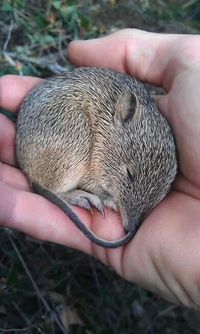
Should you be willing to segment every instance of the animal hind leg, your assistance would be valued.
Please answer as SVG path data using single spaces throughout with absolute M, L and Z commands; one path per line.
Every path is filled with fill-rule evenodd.
M 68 192 L 59 194 L 65 201 L 72 205 L 76 205 L 91 211 L 92 211 L 93 206 L 95 208 L 104 216 L 104 206 L 100 198 L 97 196 L 93 194 L 80 189 L 76 189 Z

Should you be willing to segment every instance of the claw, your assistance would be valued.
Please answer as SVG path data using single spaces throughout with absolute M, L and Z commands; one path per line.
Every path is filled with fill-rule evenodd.
M 91 193 L 81 190 L 74 190 L 64 195 L 65 200 L 70 204 L 76 205 L 86 209 L 93 213 L 93 210 L 91 209 L 95 208 L 100 212 L 103 217 L 105 217 L 104 206 L 100 198 L 97 196 Z
M 90 205 L 97 209 L 101 214 L 104 218 L 105 216 L 104 206 L 103 204 L 99 198 L 92 196 L 94 197 L 88 197 L 87 200 L 89 201 Z
M 87 199 L 89 198 L 83 197 L 79 197 L 76 201 L 75 205 L 77 205 L 81 207 L 87 209 L 85 210 L 91 211 L 92 214 L 92 209 L 91 202 Z
M 86 209 L 92 213 L 93 214 L 92 204 L 90 200 L 86 197 L 82 197 L 80 200 L 81 203 L 82 201 L 81 205 L 79 202 L 79 206 L 80 206 Z
M 104 219 L 105 217 L 105 212 L 103 204 L 101 203 L 102 204 L 97 207 L 96 205 L 96 209 L 100 212 Z

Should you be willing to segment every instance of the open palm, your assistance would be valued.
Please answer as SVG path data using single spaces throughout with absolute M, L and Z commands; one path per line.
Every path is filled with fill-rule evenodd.
M 153 210 L 144 222 L 133 240 L 123 248 L 115 249 L 104 249 L 90 243 L 65 215 L 62 211 L 42 197 L 31 193 L 27 180 L 15 166 L 15 126 L 4 116 L 0 114 L 0 192 L 1 196 L 0 207 L 0 225 L 15 228 L 42 240 L 48 240 L 81 250 L 95 256 L 118 272 L 123 277 L 155 292 L 170 300 L 192 306 L 200 306 L 200 155 L 200 85 L 200 36 L 166 35 L 149 33 L 137 30 L 126 29 L 97 40 L 71 42 L 68 50 L 69 56 L 76 65 L 107 67 L 127 73 L 152 84 L 161 86 L 166 90 L 167 94 L 159 99 L 160 109 L 172 126 L 175 136 L 178 149 L 179 165 L 179 173 L 172 192 Z M 16 112 L 28 91 L 40 82 L 40 79 L 28 77 L 5 76 L 0 79 L 0 107 Z M 110 240 L 119 238 L 123 233 L 119 215 L 108 209 L 104 220 L 96 210 L 92 216 L 84 210 L 79 208 L 74 208 L 83 221 L 95 231 L 99 236 Z

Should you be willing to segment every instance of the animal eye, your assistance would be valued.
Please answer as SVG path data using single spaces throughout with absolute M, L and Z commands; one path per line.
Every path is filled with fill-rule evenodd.
M 135 178 L 136 177 L 132 174 L 131 173 L 129 169 L 127 167 L 127 174 L 130 181 L 133 182 Z

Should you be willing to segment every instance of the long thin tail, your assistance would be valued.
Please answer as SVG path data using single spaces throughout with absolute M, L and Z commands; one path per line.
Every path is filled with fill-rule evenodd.
M 123 246 L 129 242 L 132 239 L 136 232 L 136 230 L 129 232 L 123 237 L 122 238 L 115 241 L 109 241 L 101 238 L 94 234 L 80 219 L 65 201 L 60 197 L 48 189 L 42 186 L 37 183 L 33 182 L 32 184 L 32 188 L 34 192 L 40 195 L 41 195 L 59 207 L 72 221 L 85 235 L 88 239 L 96 244 L 105 248 L 117 248 Z

